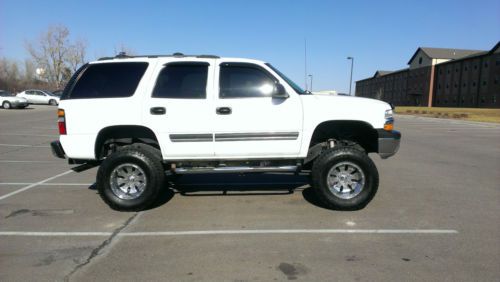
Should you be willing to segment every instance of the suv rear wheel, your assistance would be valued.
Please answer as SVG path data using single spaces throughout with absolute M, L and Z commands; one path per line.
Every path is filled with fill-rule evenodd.
M 129 145 L 121 148 L 107 157 L 100 166 L 97 176 L 97 185 L 99 193 L 103 200 L 113 209 L 123 211 L 133 211 L 144 210 L 154 203 L 163 187 L 164 183 L 164 170 L 161 161 L 161 155 L 158 150 L 146 145 Z
M 342 210 L 355 210 L 364 208 L 371 200 L 374 196 L 378 188 L 379 175 L 375 165 L 365 152 L 360 150 L 355 147 L 335 147 L 324 152 L 314 163 L 312 170 L 312 177 L 314 190 L 319 198 L 328 208 Z

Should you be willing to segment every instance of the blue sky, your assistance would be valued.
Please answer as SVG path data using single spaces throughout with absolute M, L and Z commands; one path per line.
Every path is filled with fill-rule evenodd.
M 352 55 L 355 59 L 353 81 L 372 76 L 377 69 L 392 70 L 403 68 L 417 47 L 447 47 L 469 49 L 491 49 L 500 39 L 500 1 L 463 0 L 447 1 L 316 1 L 270 0 L 196 1 L 192 0 L 178 1 L 96 1 L 92 0 L 76 1 L 54 1 L 0 0 L 0 57 L 22 60 L 28 56 L 23 44 L 27 40 L 32 41 L 51 25 L 63 24 L 69 28 L 72 38 L 84 38 L 88 44 L 88 60 L 112 54 L 122 44 L 141 54 L 167 54 L 179 51 L 188 54 L 215 54 L 223 56 L 255 58 L 270 62 L 300 84 L 304 85 L 304 38 L 307 38 L 308 58 L 308 72 L 314 76 L 313 90 L 335 89 L 341 92 L 348 92 L 350 64 L 346 57 Z

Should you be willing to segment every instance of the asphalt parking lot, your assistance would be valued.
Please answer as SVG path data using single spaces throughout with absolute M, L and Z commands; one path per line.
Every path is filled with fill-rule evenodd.
M 175 185 L 182 193 L 171 193 L 163 197 L 153 209 L 137 213 L 123 213 L 110 210 L 98 196 L 94 186 L 96 168 L 79 173 L 73 172 L 64 160 L 54 158 L 50 153 L 49 142 L 57 138 L 56 107 L 32 106 L 25 110 L 0 110 L 0 281 L 52 281 L 57 280 L 92 281 L 98 280 L 237 281 L 303 280 L 308 281 L 497 281 L 500 276 L 500 125 L 404 116 L 397 116 L 396 127 L 404 133 L 400 153 L 386 161 L 373 154 L 381 177 L 379 190 L 373 201 L 363 210 L 344 212 L 324 209 L 317 202 L 304 177 L 283 175 L 212 175 L 183 177 Z

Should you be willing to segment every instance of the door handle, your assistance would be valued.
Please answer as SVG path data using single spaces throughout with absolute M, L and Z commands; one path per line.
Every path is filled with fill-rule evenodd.
M 230 115 L 232 113 L 232 109 L 229 107 L 220 107 L 216 108 L 216 113 L 220 115 Z
M 163 115 L 167 112 L 166 111 L 165 107 L 154 107 L 150 108 L 150 114 L 155 115 Z

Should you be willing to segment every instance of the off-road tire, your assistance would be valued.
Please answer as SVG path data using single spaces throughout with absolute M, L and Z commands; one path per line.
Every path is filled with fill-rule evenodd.
M 107 157 L 102 163 L 98 170 L 96 184 L 97 182 L 97 188 L 101 197 L 112 209 L 120 211 L 138 211 L 146 209 L 153 204 L 164 187 L 164 170 L 161 161 L 161 155 L 158 150 L 150 146 L 141 144 L 139 145 L 133 144 L 121 148 Z M 136 199 L 123 199 L 118 197 L 112 190 L 110 181 L 113 170 L 122 164 L 133 164 L 139 167 L 145 172 L 147 183 L 143 192 Z
M 340 146 L 324 151 L 315 161 L 312 168 L 312 180 L 313 188 L 317 196 L 324 206 L 330 209 L 341 210 L 358 210 L 364 208 L 373 198 L 377 191 L 379 182 L 379 177 L 377 169 L 373 162 L 364 151 L 360 150 L 354 146 L 344 147 Z M 327 181 L 329 170 L 340 162 L 350 162 L 358 166 L 363 172 L 365 176 L 365 183 L 361 192 L 352 198 L 348 199 L 344 199 L 337 196 L 330 191 Z

